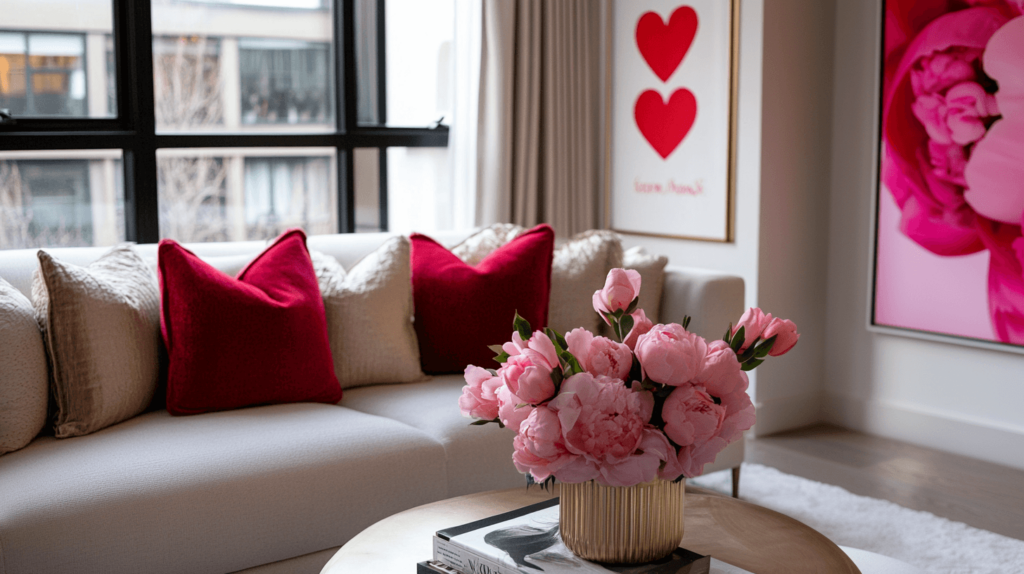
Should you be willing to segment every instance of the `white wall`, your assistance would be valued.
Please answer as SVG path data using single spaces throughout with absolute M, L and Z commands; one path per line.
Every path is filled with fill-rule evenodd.
M 1024 356 L 876 333 L 867 330 L 871 237 L 871 199 L 875 191 L 874 163 L 877 147 L 877 115 L 880 0 L 837 0 L 832 143 L 832 159 L 828 281 L 825 415 L 829 421 L 855 429 L 1024 469 Z
M 741 5 L 738 173 L 736 196 L 735 243 L 721 244 L 679 240 L 627 237 L 626 245 L 643 244 L 651 251 L 668 255 L 673 264 L 717 269 L 743 276 L 747 286 L 747 303 L 796 321 L 803 336 L 793 353 L 758 368 L 755 395 L 758 412 L 757 434 L 764 434 L 806 425 L 820 419 L 824 361 L 828 192 L 832 78 L 831 74 L 834 12 L 832 3 L 819 0 L 744 0 Z

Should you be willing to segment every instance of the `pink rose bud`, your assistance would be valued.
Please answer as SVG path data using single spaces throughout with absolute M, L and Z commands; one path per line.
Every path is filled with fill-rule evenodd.
M 637 271 L 615 268 L 608 273 L 604 288 L 595 292 L 593 296 L 593 304 L 595 311 L 604 317 L 603 313 L 612 313 L 619 310 L 626 310 L 639 293 L 641 284 L 641 277 Z
M 645 376 L 658 383 L 675 386 L 683 385 L 699 374 L 703 367 L 708 348 L 705 339 L 687 331 L 680 324 L 654 325 L 649 332 L 639 337 L 635 348 L 635 352 Z
M 779 356 L 783 355 L 793 348 L 798 341 L 800 336 L 797 332 L 797 328 L 793 321 L 776 318 L 774 318 L 762 334 L 762 338 L 766 340 L 774 336 L 776 339 L 769 354 L 771 356 Z
M 693 385 L 685 385 L 677 388 L 670 394 L 663 405 L 662 416 L 665 422 L 664 430 L 666 435 L 679 446 L 702 445 L 718 435 L 727 414 L 727 407 L 718 404 L 702 389 Z
M 645 313 L 642 309 L 638 309 L 630 315 L 634 318 L 634 325 L 633 327 L 623 342 L 630 350 L 634 350 L 639 336 L 645 334 L 650 331 L 653 326 L 652 320 L 648 319 Z
M 749 308 L 742 316 L 737 324 L 731 332 L 731 336 L 735 336 L 740 328 L 744 328 L 744 341 L 739 351 L 746 350 L 761 335 L 771 322 L 772 318 L 771 314 L 765 314 L 760 308 Z
M 498 401 L 497 392 L 502 386 L 501 379 L 493 375 L 485 369 L 476 366 L 470 365 L 465 368 L 465 379 L 467 384 L 463 388 L 462 395 L 459 399 L 459 406 L 463 416 L 485 420 L 493 420 L 498 417 Z
M 633 355 L 631 350 L 625 345 L 604 337 L 596 337 L 584 328 L 576 328 L 565 335 L 569 351 L 577 359 L 584 370 L 595 376 L 602 375 L 622 380 L 627 379 L 632 366 Z

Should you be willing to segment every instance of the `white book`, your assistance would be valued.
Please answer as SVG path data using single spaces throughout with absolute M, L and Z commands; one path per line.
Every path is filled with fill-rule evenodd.
M 439 531 L 434 538 L 434 560 L 445 564 L 464 574 L 704 574 L 710 572 L 711 558 L 679 548 L 669 556 L 654 563 L 635 565 L 607 565 L 590 562 L 575 556 L 562 542 L 559 532 L 559 506 L 556 498 L 544 502 L 468 524 Z M 729 574 L 746 572 L 742 570 L 723 570 Z

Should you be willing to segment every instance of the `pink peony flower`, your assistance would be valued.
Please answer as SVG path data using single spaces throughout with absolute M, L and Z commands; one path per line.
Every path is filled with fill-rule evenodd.
M 623 342 L 630 350 L 634 350 L 639 336 L 645 334 L 650 331 L 653 326 L 652 320 L 648 319 L 645 313 L 642 309 L 638 309 L 631 314 L 634 321 L 634 325 Z
M 734 391 L 721 397 L 720 408 L 724 408 L 725 414 L 717 434 L 702 444 L 696 443 L 681 447 L 674 465 L 666 464 L 662 477 L 667 479 L 671 473 L 681 473 L 690 478 L 702 474 L 704 465 L 714 461 L 718 453 L 731 443 L 741 439 L 745 431 L 752 427 L 755 421 L 755 410 L 746 391 L 749 384 L 746 373 L 741 372 L 741 383 Z
M 501 378 L 492 375 L 488 370 L 476 366 L 470 365 L 465 368 L 465 379 L 467 384 L 463 387 L 462 394 L 459 400 L 459 406 L 463 416 L 485 420 L 493 420 L 498 417 L 498 402 L 497 391 L 502 385 Z
M 738 323 L 732 330 L 730 335 L 734 337 L 741 327 L 744 328 L 744 341 L 740 349 L 740 353 L 750 347 L 762 334 L 764 330 L 772 322 L 772 317 L 770 313 L 766 314 L 759 308 L 749 308 L 741 317 Z
M 555 389 L 551 375 L 553 370 L 560 367 L 555 347 L 549 338 L 542 331 L 536 331 L 529 341 L 523 341 L 516 332 L 511 342 L 502 347 L 508 352 L 510 348 L 517 353 L 510 356 L 502 368 L 501 379 L 511 392 L 530 404 L 537 405 L 553 397 Z
M 978 213 L 990 219 L 1017 226 L 1024 214 L 1024 82 L 1019 79 L 1024 70 L 1024 59 L 1021 54 L 1024 49 L 1024 17 L 1018 17 L 998 30 L 990 39 L 984 57 L 985 69 L 1001 87 L 994 97 L 999 103 L 1004 116 L 995 122 L 984 137 L 976 144 L 964 170 L 964 176 L 969 188 L 965 194 L 965 200 Z
M 668 385 L 677 386 L 688 382 L 702 370 L 707 351 L 707 344 L 704 339 L 683 329 L 681 325 L 675 324 L 661 325 L 654 325 L 649 332 L 639 337 L 636 345 L 635 352 L 645 376 L 656 382 Z
M 565 336 L 569 351 L 580 363 L 584 370 L 595 376 L 602 375 L 621 380 L 627 379 L 632 366 L 633 355 L 631 350 L 625 345 L 600 336 L 596 337 L 586 329 L 578 328 L 569 332 Z
M 534 409 L 523 422 L 517 435 L 513 438 L 513 463 L 521 473 L 530 473 L 535 481 L 543 481 L 578 457 L 570 452 L 565 447 L 560 421 L 557 414 L 548 408 L 542 406 Z
M 588 373 L 579 373 L 565 380 L 560 393 L 548 406 L 558 414 L 567 451 L 581 455 L 558 472 L 555 476 L 566 482 L 579 482 L 595 479 L 602 484 L 614 486 L 626 486 L 653 479 L 661 463 L 661 456 L 668 456 L 663 446 L 654 449 L 656 438 L 643 431 L 659 432 L 646 428 L 653 411 L 654 401 L 649 392 L 628 388 L 621 381 L 602 376 L 595 377 Z M 636 453 L 645 440 L 652 445 L 652 452 Z
M 714 399 L 700 386 L 684 385 L 673 390 L 663 405 L 662 416 L 665 422 L 664 433 L 679 446 L 702 445 L 718 435 L 726 416 L 726 407 L 715 403 Z
M 716 340 L 708 345 L 708 352 L 703 368 L 693 381 L 696 384 L 702 385 L 709 394 L 716 397 L 731 393 L 745 381 L 741 366 L 736 355 L 727 343 L 721 340 Z
M 498 413 L 497 417 L 503 425 L 518 433 L 523 422 L 531 414 L 535 407 L 528 404 L 522 399 L 511 392 L 507 386 L 501 386 L 496 393 L 498 402 Z
M 775 335 L 776 339 L 769 354 L 771 356 L 780 356 L 785 354 L 795 346 L 798 341 L 800 336 L 794 323 L 789 320 L 774 318 L 761 335 L 766 341 Z
M 620 310 L 625 310 L 639 294 L 641 283 L 641 277 L 637 271 L 618 268 L 609 271 L 603 289 L 596 291 L 593 296 L 593 308 L 604 318 L 603 313 L 610 313 Z

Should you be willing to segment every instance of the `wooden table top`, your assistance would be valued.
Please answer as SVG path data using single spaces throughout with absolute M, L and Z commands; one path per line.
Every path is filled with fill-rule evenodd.
M 709 555 L 757 574 L 785 573 L 790 574 L 812 573 L 860 574 L 858 569 L 840 548 L 818 532 L 792 518 L 762 507 L 708 491 L 688 486 L 685 499 L 685 531 L 681 546 L 704 555 Z M 436 531 L 513 510 L 557 496 L 557 488 L 550 492 L 534 487 L 473 494 L 428 504 L 399 513 L 376 523 L 353 538 L 336 553 L 320 574 L 372 573 L 387 574 L 414 574 L 417 562 L 432 559 L 432 540 Z

